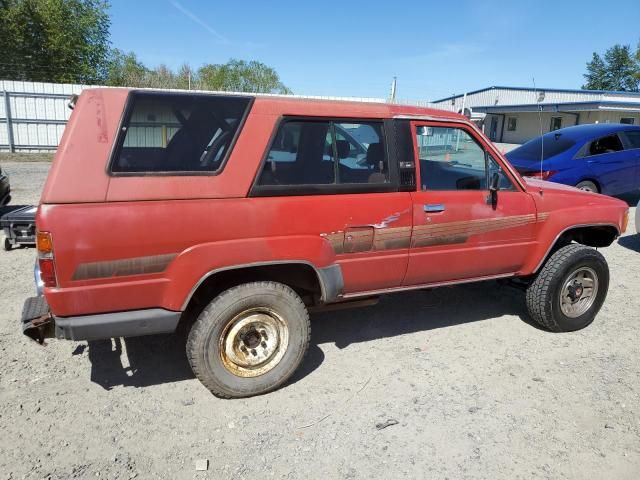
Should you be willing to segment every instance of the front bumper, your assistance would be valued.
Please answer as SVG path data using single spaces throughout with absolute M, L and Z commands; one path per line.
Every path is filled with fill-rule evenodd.
M 30 297 L 25 301 L 21 321 L 23 333 L 42 344 L 46 338 L 55 338 L 71 340 L 90 340 L 172 333 L 176 330 L 182 313 L 159 308 L 71 317 L 56 317 L 50 313 L 48 305 L 44 296 Z

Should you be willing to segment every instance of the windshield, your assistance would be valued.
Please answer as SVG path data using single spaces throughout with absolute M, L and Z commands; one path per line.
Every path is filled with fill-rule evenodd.
M 568 150 L 575 145 L 575 141 L 557 132 L 552 132 L 540 137 L 536 138 L 509 152 L 506 156 L 510 158 L 537 161 L 541 160 L 541 153 L 543 152 L 542 160 L 545 160 Z

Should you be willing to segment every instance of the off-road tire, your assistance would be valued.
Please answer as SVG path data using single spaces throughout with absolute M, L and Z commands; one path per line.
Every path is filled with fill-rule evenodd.
M 534 320 L 543 327 L 553 332 L 566 332 L 575 331 L 586 327 L 593 321 L 605 300 L 609 283 L 609 270 L 605 258 L 597 250 L 578 244 L 570 244 L 559 249 L 548 259 L 534 280 L 526 290 L 526 302 L 529 313 Z M 577 318 L 571 318 L 563 314 L 560 307 L 561 290 L 566 280 L 579 267 L 587 267 L 591 269 L 597 274 L 599 285 L 595 300 L 588 310 Z
M 596 193 L 599 193 L 599 189 L 597 185 L 593 182 L 589 181 L 582 181 L 577 184 L 576 187 L 582 190 L 589 191 Z
M 287 381 L 302 362 L 310 341 L 310 324 L 308 312 L 299 295 L 286 285 L 277 282 L 263 281 L 243 284 L 225 291 L 212 300 L 195 321 L 188 335 L 186 349 L 188 360 L 195 375 L 215 396 L 222 398 L 242 398 L 266 393 L 276 389 Z M 220 344 L 220 339 L 228 325 L 236 316 L 249 309 L 268 308 L 278 313 L 285 322 L 288 329 L 288 345 L 282 358 L 272 369 L 261 375 L 248 378 L 236 375 L 229 371 L 222 360 Z

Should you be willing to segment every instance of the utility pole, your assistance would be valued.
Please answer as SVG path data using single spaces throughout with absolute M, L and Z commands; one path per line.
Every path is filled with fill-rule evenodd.
M 391 84 L 391 88 L 389 100 L 390 103 L 395 103 L 396 99 L 397 85 L 397 78 L 395 75 Z

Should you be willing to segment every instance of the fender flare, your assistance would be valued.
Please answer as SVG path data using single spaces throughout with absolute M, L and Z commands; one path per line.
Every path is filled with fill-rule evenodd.
M 343 288 L 342 270 L 335 262 L 335 253 L 327 240 L 319 236 L 301 235 L 293 237 L 260 237 L 199 244 L 188 248 L 180 253 L 171 263 L 165 272 L 165 277 L 168 281 L 163 294 L 163 305 L 167 308 L 175 310 L 183 310 L 198 287 L 208 278 L 220 272 L 262 266 L 291 264 L 311 267 L 315 273 L 322 290 L 322 301 L 328 303 L 339 297 Z

